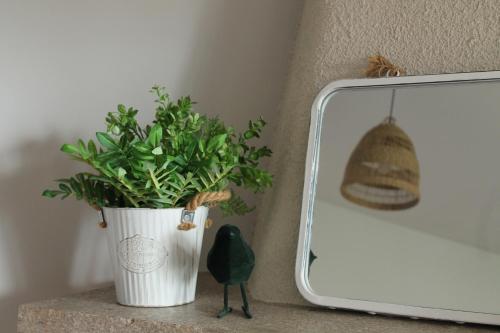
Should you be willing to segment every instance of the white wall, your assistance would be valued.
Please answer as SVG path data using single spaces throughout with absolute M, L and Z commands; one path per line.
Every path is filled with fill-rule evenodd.
M 249 119 L 262 115 L 271 123 L 263 139 L 268 143 L 276 124 L 275 111 L 282 91 L 290 52 L 301 7 L 301 0 L 237 0 L 79 1 L 51 0 L 16 1 L 0 0 L 0 278 L 0 332 L 15 331 L 16 304 L 98 286 L 112 279 L 103 232 L 96 227 L 95 213 L 82 202 L 50 200 L 40 197 L 40 192 L 56 178 L 71 175 L 79 167 L 57 150 L 63 142 L 72 142 L 79 137 L 89 138 L 95 131 L 103 129 L 103 120 L 106 112 L 113 110 L 118 102 L 142 109 L 141 120 L 152 119 L 152 102 L 148 90 L 155 83 L 164 84 L 174 98 L 189 93 L 198 103 L 197 110 L 212 115 L 217 115 L 241 129 Z M 251 237 L 254 214 L 245 217 L 223 221 L 240 224 L 247 237 Z M 211 239 L 205 239 L 205 245 L 211 245 Z

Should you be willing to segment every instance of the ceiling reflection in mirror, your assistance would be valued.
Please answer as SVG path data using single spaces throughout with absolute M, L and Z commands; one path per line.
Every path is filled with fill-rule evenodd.
M 363 204 L 342 194 L 341 188 L 352 163 L 351 157 L 367 133 L 377 125 L 387 123 L 390 112 L 393 87 L 367 87 L 336 90 L 325 105 L 321 123 L 317 175 L 310 238 L 310 249 L 316 258 L 310 257 L 309 286 L 317 295 L 422 307 L 500 314 L 500 83 L 496 81 L 422 85 L 405 85 L 396 87 L 391 121 L 409 138 L 413 146 L 419 178 L 415 190 L 407 192 L 419 199 L 403 209 L 381 209 Z M 380 161 L 355 159 L 367 167 L 379 166 L 384 173 L 400 170 L 401 164 L 393 167 L 386 163 L 397 160 L 406 154 L 392 150 L 387 158 Z M 362 171 L 356 182 L 358 188 L 374 184 L 373 179 L 384 179 L 379 177 L 369 177 Z M 367 193 L 378 195 L 380 189 L 396 189 L 382 180 L 377 188 Z M 380 156 L 380 151 L 369 145 L 363 156 Z M 372 138 L 368 142 L 378 141 Z

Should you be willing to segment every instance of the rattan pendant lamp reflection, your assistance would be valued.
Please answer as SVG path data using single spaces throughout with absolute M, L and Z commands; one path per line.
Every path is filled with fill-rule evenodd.
M 399 127 L 395 123 L 393 115 L 396 90 L 393 88 L 390 106 L 390 115 L 380 124 L 369 130 L 361 139 L 351 154 L 345 170 L 344 177 L 341 187 L 341 193 L 345 199 L 362 206 L 382 210 L 401 210 L 410 208 L 418 204 L 420 197 L 419 182 L 420 178 L 419 165 L 413 143 L 407 134 Z M 374 72 L 381 76 L 398 76 L 403 71 L 380 56 L 369 58 L 371 67 L 366 73 Z

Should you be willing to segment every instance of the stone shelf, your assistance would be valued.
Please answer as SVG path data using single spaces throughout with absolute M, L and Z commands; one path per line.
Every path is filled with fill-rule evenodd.
M 115 303 L 114 289 L 110 287 L 71 296 L 20 305 L 18 316 L 18 332 L 27 333 L 49 332 L 54 333 L 68 332 L 89 333 L 111 332 L 130 333 L 161 333 L 194 332 L 198 333 L 233 332 L 249 333 L 258 332 L 296 332 L 319 333 L 323 332 L 354 333 L 388 332 L 407 333 L 474 333 L 499 332 L 499 328 L 476 325 L 463 325 L 422 320 L 415 320 L 371 315 L 347 311 L 339 311 L 307 307 L 268 304 L 255 301 L 250 302 L 255 319 L 248 320 L 243 317 L 238 287 L 230 288 L 232 313 L 222 319 L 217 319 L 215 315 L 222 305 L 222 287 L 213 281 L 211 277 L 205 273 L 200 275 L 196 302 L 190 304 L 171 308 L 137 308 L 121 306 Z

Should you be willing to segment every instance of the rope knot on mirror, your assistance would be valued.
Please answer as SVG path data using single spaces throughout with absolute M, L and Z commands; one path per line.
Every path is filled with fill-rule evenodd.
M 384 57 L 380 55 L 377 55 L 368 57 L 368 66 L 364 72 L 367 77 L 376 78 L 381 77 L 398 76 L 405 75 L 406 71 L 403 68 L 393 64 L 389 60 Z

